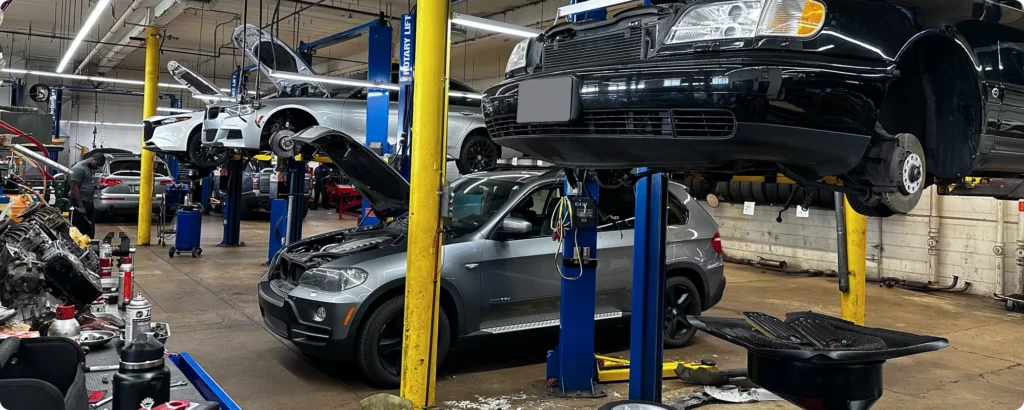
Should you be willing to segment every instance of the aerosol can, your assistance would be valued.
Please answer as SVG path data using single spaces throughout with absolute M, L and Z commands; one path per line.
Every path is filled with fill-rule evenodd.
M 124 310 L 130 301 L 134 286 L 134 270 L 132 257 L 134 254 L 135 249 L 131 247 L 130 254 L 131 256 L 123 257 L 119 275 L 118 288 L 118 296 L 119 294 L 118 307 L 123 310 Z
M 56 310 L 56 317 L 51 324 L 47 332 L 47 336 L 56 337 L 66 337 L 78 342 L 81 331 L 79 323 L 75 318 L 75 310 L 74 306 L 59 305 Z
M 98 258 L 99 256 L 99 270 L 97 273 L 100 278 L 102 289 L 105 292 L 116 287 L 119 278 L 114 278 L 112 273 L 113 271 L 113 248 L 111 244 L 107 243 L 102 243 L 99 247 Z
M 152 312 L 152 306 L 140 293 L 126 306 L 125 319 L 125 331 L 123 335 L 123 339 L 126 344 L 130 343 L 141 337 L 148 332 L 152 332 L 151 318 Z

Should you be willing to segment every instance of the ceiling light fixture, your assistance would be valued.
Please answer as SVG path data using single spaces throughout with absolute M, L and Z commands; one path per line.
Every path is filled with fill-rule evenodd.
M 199 110 L 186 109 L 178 108 L 163 107 L 159 107 L 155 110 L 159 112 L 178 113 L 189 113 L 194 112 Z
M 454 13 L 451 23 L 463 26 L 512 35 L 521 37 L 532 38 L 540 35 L 544 31 L 531 28 L 468 15 L 459 13 Z
M 144 86 L 145 82 L 140 80 L 133 80 L 94 76 L 86 76 L 53 72 L 7 68 L 3 68 L 0 72 L 12 74 L 32 75 L 46 77 L 54 77 L 67 79 L 84 81 L 105 82 L 121 84 Z M 180 84 L 158 83 L 158 87 L 177 89 L 184 89 L 188 87 Z
M 69 124 L 92 125 L 106 126 L 127 127 L 136 127 L 140 128 L 144 126 L 142 124 L 126 123 L 111 123 L 105 122 L 83 121 L 61 121 Z
M 315 75 L 300 74 L 291 72 L 282 72 L 270 70 L 268 75 L 272 77 L 290 79 L 304 81 L 309 81 L 332 84 L 352 86 L 357 87 L 378 88 L 397 91 L 399 89 L 398 85 L 389 83 L 380 83 L 361 80 Z
M 110 2 L 110 0 L 99 0 L 67 50 L 56 71 L 59 73 L 62 72 L 69 63 L 86 35 L 96 23 L 101 14 L 106 8 Z
M 558 10 L 558 17 L 567 16 L 604 8 L 633 1 L 634 0 L 589 0 L 560 7 Z

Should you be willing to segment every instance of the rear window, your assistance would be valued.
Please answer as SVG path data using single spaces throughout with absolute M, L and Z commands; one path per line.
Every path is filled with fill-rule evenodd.
M 141 175 L 141 160 L 119 160 L 110 162 L 110 173 L 114 174 L 136 176 Z M 154 173 L 163 176 L 168 176 L 169 172 L 165 164 L 158 161 L 154 163 Z

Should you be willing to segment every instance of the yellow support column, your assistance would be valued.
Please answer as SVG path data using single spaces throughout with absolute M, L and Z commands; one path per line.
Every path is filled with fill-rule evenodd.
M 846 228 L 847 248 L 847 266 L 849 273 L 849 291 L 841 293 L 841 318 L 863 326 L 865 319 L 866 266 L 867 226 L 867 218 L 853 210 L 848 201 L 844 195 L 844 208 Z
M 411 189 L 404 315 L 404 327 L 400 395 L 411 402 L 416 409 L 433 407 L 435 399 L 438 315 L 440 311 L 439 298 L 439 280 L 442 225 L 440 215 L 440 193 L 444 182 L 446 161 L 445 150 L 446 144 L 448 111 L 447 107 L 450 0 L 421 0 L 417 5 L 415 70 L 412 129 Z
M 141 167 L 137 240 L 137 245 L 149 245 L 150 241 L 152 213 L 152 203 L 154 183 L 154 152 L 143 149 L 141 157 Z M 156 114 L 158 95 L 158 83 L 160 71 L 159 40 L 160 29 L 151 27 L 146 29 L 146 58 L 143 115 L 143 119 L 147 118 Z

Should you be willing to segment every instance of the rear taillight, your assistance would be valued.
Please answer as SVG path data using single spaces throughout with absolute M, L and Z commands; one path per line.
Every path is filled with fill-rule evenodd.
M 722 242 L 721 236 L 719 232 L 715 231 L 717 232 L 713 235 L 712 242 L 712 244 L 713 248 L 717 254 L 721 254 L 723 253 Z
M 167 181 L 160 181 L 160 184 L 164 186 L 167 186 L 175 184 L 173 180 L 169 180 Z
M 123 184 L 123 181 L 118 179 L 102 178 L 101 178 L 99 182 L 100 186 L 112 187 Z
M 259 178 L 257 177 L 253 177 L 252 180 L 253 185 L 252 186 L 253 190 L 259 190 Z

